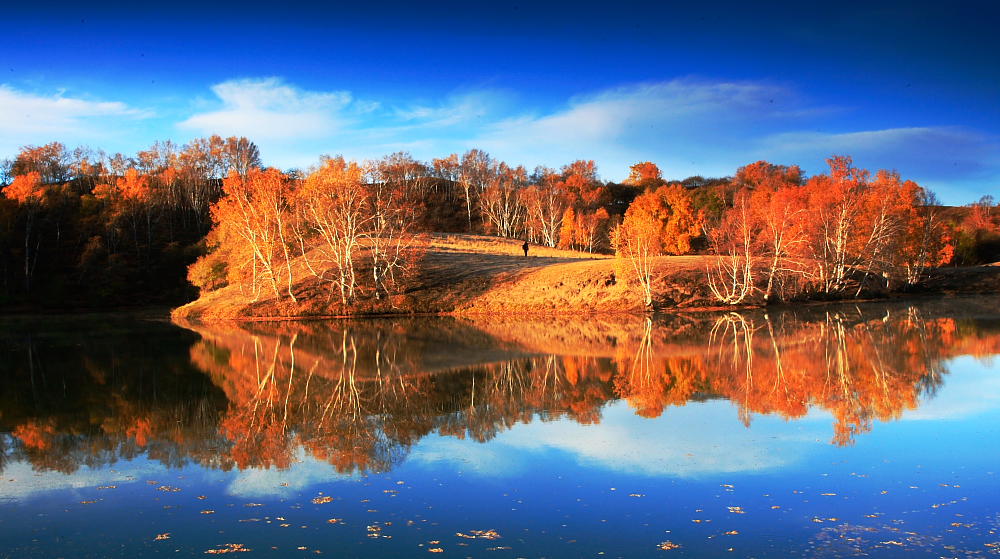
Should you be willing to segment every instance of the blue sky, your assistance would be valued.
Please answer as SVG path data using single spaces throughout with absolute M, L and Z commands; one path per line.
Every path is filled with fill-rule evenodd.
M 992 2 L 787 4 L 709 2 L 651 6 L 626 2 L 551 4 L 392 3 L 314 6 L 175 2 L 155 5 L 56 4 L 8 9 L 0 46 L 0 156 L 12 156 L 21 145 L 58 141 L 132 153 L 159 139 L 186 140 L 211 133 L 245 135 L 260 145 L 265 162 L 281 167 L 307 167 L 325 153 L 365 159 L 404 149 L 423 160 L 478 147 L 514 164 L 560 166 L 578 158 L 595 159 L 603 179 L 621 180 L 632 162 L 654 160 L 669 178 L 730 175 L 738 166 L 760 159 L 803 166 L 807 173 L 822 173 L 826 156 L 850 154 L 861 167 L 894 169 L 936 191 L 948 203 L 969 203 L 984 194 L 1000 194 L 1000 7 Z

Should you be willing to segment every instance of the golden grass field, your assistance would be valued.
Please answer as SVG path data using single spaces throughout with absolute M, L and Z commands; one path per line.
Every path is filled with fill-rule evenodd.
M 345 309 L 336 297 L 329 297 L 329 284 L 322 284 L 305 272 L 305 265 L 296 264 L 298 281 L 295 290 L 299 303 L 271 298 L 252 301 L 235 285 L 204 295 L 198 300 L 176 309 L 173 314 L 180 318 L 198 319 L 283 318 L 311 316 L 337 316 L 355 314 L 420 313 L 478 314 L 572 314 L 641 311 L 644 307 L 639 288 L 626 263 L 610 256 L 531 245 L 527 259 L 521 249 L 521 241 L 484 236 L 436 233 L 427 236 L 426 250 L 401 294 L 391 297 L 388 301 L 362 300 Z M 657 258 L 655 264 L 654 305 L 676 307 L 712 305 L 704 280 L 709 256 L 666 256 Z

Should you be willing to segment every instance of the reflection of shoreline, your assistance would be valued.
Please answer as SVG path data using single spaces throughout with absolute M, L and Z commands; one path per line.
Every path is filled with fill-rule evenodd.
M 4 461 L 27 459 L 36 467 L 71 472 L 82 464 L 101 463 L 144 453 L 169 465 L 190 460 L 214 468 L 289 467 L 300 450 L 342 472 L 389 470 L 406 457 L 417 442 L 432 433 L 487 442 L 517 424 L 565 418 L 584 424 L 600 424 L 604 408 L 620 397 L 642 417 L 660 416 L 666 408 L 717 398 L 730 400 L 747 426 L 755 414 L 772 414 L 788 419 L 805 417 L 811 408 L 826 410 L 834 417 L 834 443 L 848 444 L 878 421 L 896 420 L 943 384 L 946 360 L 961 354 L 982 356 L 1000 353 L 999 321 L 955 320 L 939 312 L 893 304 L 818 309 L 809 313 L 787 312 L 668 316 L 649 321 L 623 315 L 587 321 L 439 318 L 192 325 L 201 338 L 192 345 L 190 336 L 161 324 L 170 352 L 161 354 L 150 345 L 135 347 L 109 333 L 101 342 L 114 357 L 103 360 L 79 352 L 76 341 L 68 340 L 61 362 L 42 347 L 26 346 L 32 357 L 14 372 L 16 394 L 2 419 L 10 433 L 2 453 Z M 63 360 L 87 374 L 73 377 L 77 394 L 46 394 L 59 386 L 50 380 L 42 387 L 39 371 L 56 374 Z M 164 391 L 164 367 L 176 371 L 177 380 Z M 46 406 L 22 404 L 49 400 Z

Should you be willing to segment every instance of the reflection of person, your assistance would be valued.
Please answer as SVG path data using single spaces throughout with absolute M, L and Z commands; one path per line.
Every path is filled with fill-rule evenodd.
M 524 252 L 524 256 L 526 257 L 528 256 L 529 244 L 527 240 L 523 243 L 522 248 Z

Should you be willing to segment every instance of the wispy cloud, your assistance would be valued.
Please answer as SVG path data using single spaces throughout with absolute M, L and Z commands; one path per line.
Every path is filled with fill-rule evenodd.
M 1000 163 L 1000 140 L 976 130 L 959 127 L 910 127 L 860 131 L 844 133 L 806 132 L 795 131 L 776 134 L 760 139 L 760 153 L 807 163 L 828 154 L 850 154 L 860 166 L 868 168 L 881 168 L 896 169 L 908 176 L 918 176 L 926 180 L 982 178 L 995 177 Z
M 0 151 L 6 155 L 15 153 L 20 146 L 54 141 L 71 142 L 99 141 L 117 128 L 126 127 L 138 120 L 153 116 L 151 111 L 132 107 L 122 102 L 97 100 L 71 96 L 62 91 L 49 94 L 40 94 L 19 90 L 5 84 L 0 84 Z
M 99 467 L 93 468 L 85 466 L 70 474 L 59 471 L 38 469 L 26 461 L 17 461 L 4 465 L 2 482 L 0 482 L 0 503 L 8 501 L 23 501 L 48 492 L 92 488 L 112 484 L 138 483 L 134 480 L 161 475 L 166 469 L 162 464 L 142 459 L 120 462 L 111 467 Z
M 628 165 L 643 159 L 658 160 L 670 175 L 709 174 L 717 169 L 720 152 L 727 155 L 737 138 L 745 138 L 752 128 L 788 124 L 806 114 L 824 112 L 825 108 L 811 109 L 805 106 L 795 91 L 785 86 L 761 82 L 743 82 L 680 79 L 671 81 L 623 86 L 571 99 L 565 108 L 549 114 L 520 116 L 497 122 L 475 138 L 485 148 L 531 160 L 557 152 L 559 161 L 593 157 L 600 162 L 609 178 L 619 178 L 627 172 Z
M 949 202 L 982 184 L 1000 178 L 1000 141 L 988 134 L 968 128 L 941 126 L 914 126 L 844 132 L 842 118 L 850 109 L 814 103 L 790 85 L 765 81 L 733 81 L 689 78 L 623 85 L 573 97 L 550 110 L 527 109 L 514 92 L 493 89 L 463 90 L 438 100 L 396 106 L 355 100 L 349 92 L 305 92 L 276 78 L 228 81 L 212 87 L 223 108 L 190 116 L 179 126 L 204 133 L 241 134 L 254 138 L 279 165 L 309 165 L 320 153 L 338 153 L 357 158 L 372 158 L 403 149 L 424 160 L 477 147 L 513 164 L 558 166 L 581 158 L 596 160 L 605 179 L 620 180 L 634 161 L 655 160 L 669 177 L 730 175 L 740 166 L 759 159 L 802 166 L 808 173 L 824 172 L 826 158 L 835 154 L 852 155 L 860 167 L 898 169 L 903 175 L 934 187 Z
M 281 495 L 288 496 L 322 482 L 358 479 L 355 475 L 339 474 L 334 467 L 307 454 L 301 446 L 295 450 L 295 459 L 288 469 L 264 468 L 253 468 L 241 470 L 230 476 L 226 490 L 227 494 L 243 497 L 264 497 Z
M 318 92 L 303 90 L 273 78 L 231 80 L 214 85 L 211 89 L 222 106 L 215 110 L 196 113 L 178 124 L 179 128 L 205 134 L 240 135 L 262 141 L 316 139 L 328 137 L 343 129 L 347 123 L 345 111 L 353 102 L 353 96 L 347 91 Z M 362 104 L 361 111 L 370 110 L 370 105 Z
M 121 101 L 93 100 L 59 94 L 35 95 L 0 84 L 0 150 L 9 155 L 25 144 L 59 140 L 121 150 L 123 142 L 189 135 L 244 135 L 257 142 L 267 163 L 283 167 L 309 167 L 323 154 L 340 154 L 356 159 L 374 158 L 403 149 L 424 160 L 478 147 L 512 164 L 558 166 L 581 158 L 595 160 L 604 179 L 622 180 L 630 164 L 647 159 L 658 163 L 668 177 L 732 175 L 739 166 L 761 159 L 784 164 L 799 164 L 809 174 L 825 172 L 825 158 L 835 154 L 852 155 L 859 166 L 873 169 L 888 168 L 935 189 L 946 203 L 965 203 L 1000 184 L 1000 136 L 968 127 L 904 125 L 873 129 L 852 129 L 850 123 L 860 121 L 851 108 L 826 105 L 811 100 L 792 85 L 761 80 L 736 81 L 689 78 L 623 85 L 577 95 L 540 109 L 535 94 L 490 88 L 459 89 L 448 95 L 406 103 L 384 99 L 361 99 L 346 90 L 308 90 L 277 77 L 232 79 L 211 86 L 212 98 L 183 107 L 156 105 L 163 116 L 187 110 L 185 116 L 170 122 Z
M 600 423 L 585 426 L 570 421 L 534 422 L 502 433 L 486 445 L 446 438 L 431 438 L 421 442 L 411 455 L 411 460 L 425 463 L 460 462 L 462 467 L 488 477 L 519 475 L 530 470 L 539 458 L 537 454 L 551 449 L 567 453 L 582 463 L 608 470 L 652 476 L 665 475 L 692 478 L 724 473 L 769 471 L 796 463 L 825 442 L 817 442 L 825 436 L 819 423 L 808 425 L 808 430 L 790 433 L 782 421 L 761 417 L 752 431 L 739 422 L 733 405 L 725 401 L 711 401 L 668 409 L 661 417 L 654 419 L 641 418 L 624 402 L 617 402 L 605 408 Z M 690 430 L 689 425 L 699 425 L 699 430 Z

